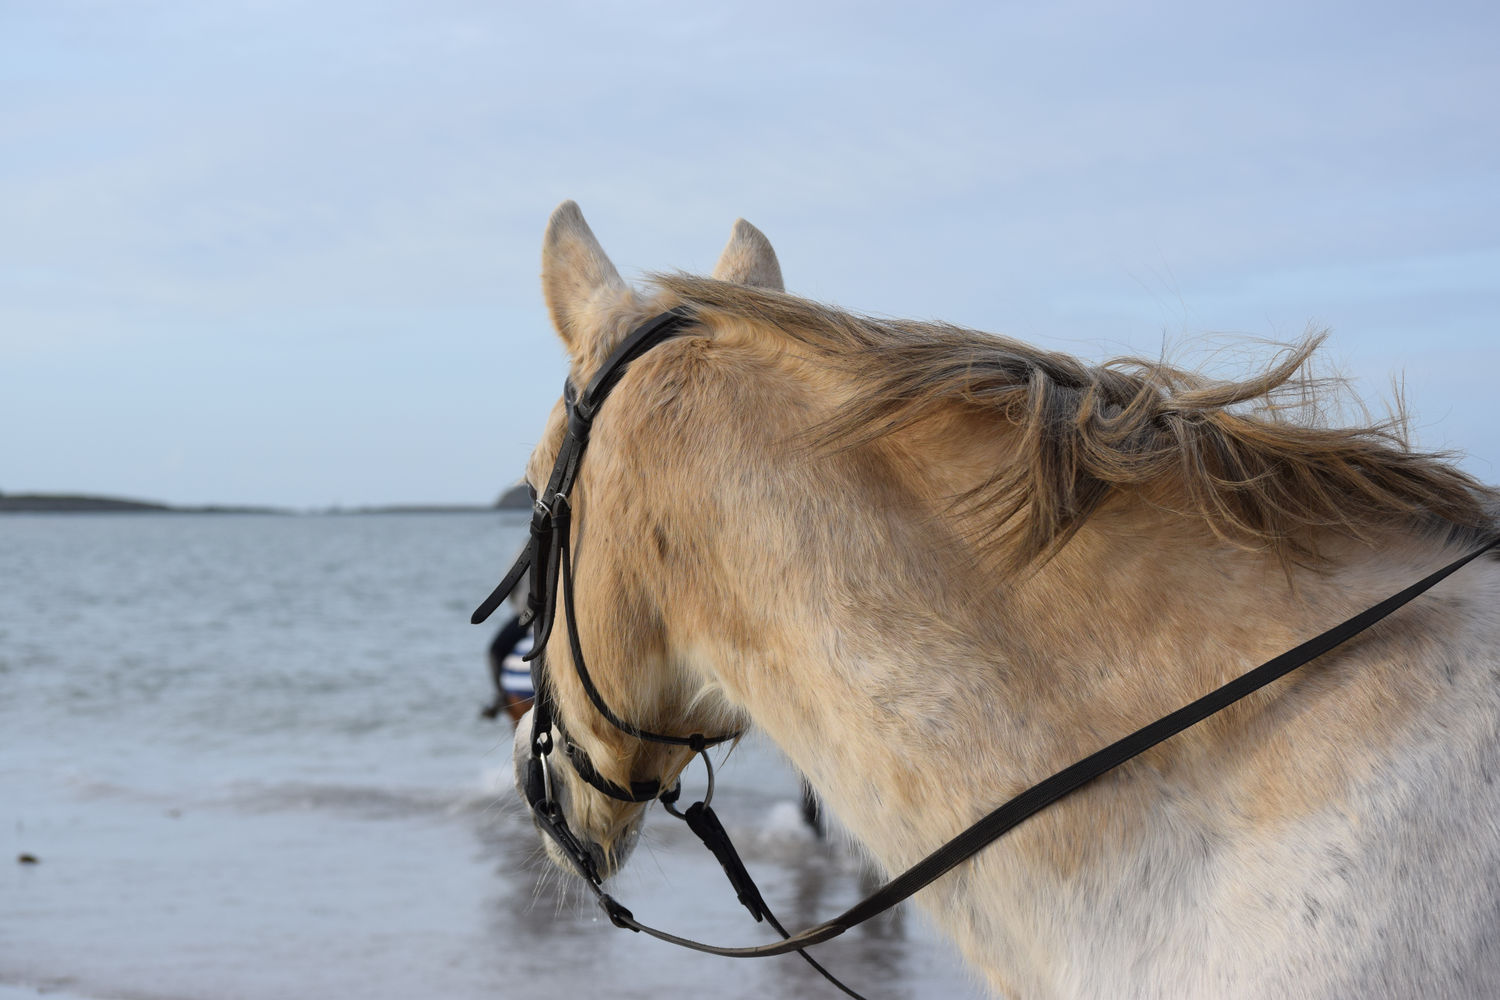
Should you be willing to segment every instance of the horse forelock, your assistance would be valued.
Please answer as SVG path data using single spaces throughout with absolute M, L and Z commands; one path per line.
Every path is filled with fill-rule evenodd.
M 1020 566 L 1048 555 L 1069 539 L 1109 497 L 1123 493 L 1200 522 L 1223 541 L 1290 561 L 1317 561 L 1317 538 L 1324 534 L 1367 539 L 1395 527 L 1468 537 L 1494 529 L 1497 494 L 1455 467 L 1450 455 L 1411 448 L 1399 405 L 1388 418 L 1346 427 L 1329 426 L 1327 411 L 1350 400 L 1341 382 L 1315 377 L 1308 368 L 1324 335 L 1315 334 L 1288 348 L 1266 369 L 1241 379 L 1218 379 L 1160 361 L 1123 358 L 1096 365 L 995 335 L 943 324 L 868 318 L 784 294 L 672 273 L 654 278 L 670 299 L 696 312 L 706 322 L 745 321 L 763 330 L 769 346 L 790 346 L 856 387 L 830 422 L 816 429 L 813 444 L 824 450 L 847 449 L 917 424 L 954 416 L 992 421 L 996 434 L 1010 437 L 1010 457 L 952 500 L 955 509 L 982 517 L 985 545 L 1004 548 L 1006 561 Z

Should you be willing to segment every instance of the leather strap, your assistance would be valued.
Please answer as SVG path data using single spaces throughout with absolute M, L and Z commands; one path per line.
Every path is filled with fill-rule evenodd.
M 567 608 L 567 631 L 575 668 L 590 702 L 613 726 L 638 739 L 699 750 L 739 737 L 738 731 L 710 737 L 699 734 L 681 736 L 659 733 L 626 722 L 609 708 L 591 677 L 581 646 L 574 609 L 570 544 L 572 517 L 571 495 L 598 410 L 633 361 L 667 339 L 680 335 L 693 319 L 690 312 L 677 308 L 654 316 L 626 337 L 612 352 L 581 393 L 569 378 L 563 386 L 568 425 L 545 490 L 534 496 L 529 541 L 502 580 L 470 616 L 475 625 L 488 619 L 529 570 L 530 586 L 522 623 L 534 627 L 533 649 L 523 658 L 531 662 L 537 711 L 533 725 L 533 759 L 544 757 L 551 752 L 550 731 L 556 724 L 567 758 L 584 781 L 605 795 L 627 802 L 648 801 L 662 792 L 660 781 L 630 782 L 628 789 L 601 776 L 581 747 L 566 737 L 552 701 L 543 653 L 556 619 L 559 585 Z M 559 813 L 551 818 L 546 828 L 556 827 L 562 820 Z
M 698 752 L 737 738 L 742 734 L 737 731 L 710 737 L 697 734 L 682 736 L 659 733 L 629 723 L 613 712 L 598 690 L 587 668 L 578 632 L 573 592 L 571 558 L 564 558 L 562 565 L 562 587 L 566 611 L 566 626 L 575 669 L 587 696 L 597 711 L 614 727 L 638 739 L 668 745 L 686 747 Z M 559 534 L 559 547 L 564 553 L 568 553 L 569 537 L 565 530 Z

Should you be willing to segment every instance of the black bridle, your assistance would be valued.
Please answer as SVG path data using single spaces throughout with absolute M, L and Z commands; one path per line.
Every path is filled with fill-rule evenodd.
M 679 736 L 653 732 L 624 721 L 604 701 L 588 672 L 577 632 L 569 548 L 572 509 L 569 498 L 596 414 L 630 363 L 663 341 L 683 334 L 693 317 L 680 308 L 657 315 L 632 332 L 611 355 L 581 393 L 567 380 L 563 391 L 569 426 L 547 485 L 534 499 L 530 539 L 505 577 L 472 615 L 473 624 L 484 622 L 529 571 L 530 587 L 522 622 L 534 628 L 534 645 L 529 655 L 536 694 L 525 793 L 536 823 L 584 878 L 613 924 L 694 950 L 729 957 L 761 957 L 797 952 L 846 994 L 859 998 L 806 954 L 805 948 L 831 939 L 909 898 L 1044 808 L 1096 778 L 1355 637 L 1500 543 L 1499 535 L 1396 594 L 1232 680 L 1195 701 L 1080 760 L 1015 796 L 843 913 L 792 936 L 769 910 L 709 805 L 714 777 L 706 748 L 737 738 L 741 733 Z M 760 946 L 721 947 L 685 938 L 639 923 L 628 910 L 604 890 L 596 859 L 570 829 L 554 795 L 549 765 L 554 727 L 560 735 L 564 754 L 579 777 L 602 793 L 627 803 L 660 799 L 671 814 L 685 820 L 720 862 L 741 900 L 757 921 L 766 920 L 784 940 Z M 581 684 L 595 709 L 617 729 L 644 741 L 688 748 L 700 754 L 709 770 L 709 791 L 704 800 L 681 812 L 675 807 L 681 785 L 663 790 L 660 780 L 631 781 L 629 789 L 601 777 L 581 747 L 568 737 L 557 715 L 543 650 L 555 621 L 559 583 L 563 594 L 570 651 Z
M 507 574 L 470 617 L 474 625 L 486 620 L 529 571 L 529 591 L 521 622 L 534 628 L 533 647 L 524 659 L 530 660 L 535 698 L 524 792 L 535 821 L 592 889 L 616 926 L 629 927 L 635 922 L 628 911 L 604 892 L 597 859 L 570 829 L 554 791 L 550 764 L 555 728 L 565 756 L 582 781 L 609 797 L 636 804 L 660 798 L 666 811 L 685 821 L 720 863 L 742 903 L 757 921 L 766 921 L 785 939 L 791 937 L 765 902 L 711 807 L 714 778 L 708 748 L 739 738 L 739 731 L 714 736 L 663 734 L 626 722 L 604 700 L 588 671 L 579 636 L 575 611 L 570 547 L 572 508 L 570 497 L 597 412 L 630 363 L 663 341 L 681 335 L 693 318 L 684 310 L 671 310 L 655 316 L 633 331 L 611 354 L 581 393 L 568 378 L 563 388 L 568 427 L 545 489 L 534 493 L 529 540 Z M 664 790 L 659 780 L 631 781 L 628 789 L 601 776 L 582 747 L 568 736 L 557 713 L 544 648 L 555 623 L 559 583 L 566 611 L 566 627 L 574 668 L 591 704 L 612 726 L 640 740 L 690 749 L 702 758 L 709 776 L 704 799 L 679 811 L 680 783 Z M 794 948 L 813 968 L 855 1000 L 864 999 L 840 982 L 802 949 Z
M 681 736 L 657 733 L 621 719 L 602 698 L 586 666 L 574 614 L 570 546 L 572 511 L 570 496 L 598 409 L 616 385 L 630 363 L 660 343 L 681 334 L 691 318 L 685 311 L 673 310 L 655 316 L 629 335 L 604 363 L 581 394 L 568 379 L 563 390 L 568 427 L 546 487 L 534 496 L 529 541 L 501 582 L 470 617 L 473 624 L 482 623 L 514 589 L 523 574 L 530 571 L 528 602 L 520 622 L 534 628 L 533 647 L 524 659 L 531 661 L 535 699 L 532 740 L 532 771 L 540 770 L 537 780 L 547 787 L 551 781 L 544 768 L 552 749 L 551 732 L 555 725 L 562 738 L 562 749 L 581 778 L 601 793 L 624 802 L 645 802 L 661 797 L 663 790 L 660 781 L 631 782 L 628 789 L 602 777 L 580 745 L 566 736 L 556 712 L 545 660 L 541 655 L 555 622 L 559 581 L 567 609 L 566 626 L 575 669 L 593 707 L 612 725 L 631 736 L 644 741 L 687 748 L 699 753 L 742 735 L 738 732 L 709 737 L 699 734 Z M 539 801 L 553 802 L 549 792 L 533 799 L 528 778 L 528 796 L 534 808 Z

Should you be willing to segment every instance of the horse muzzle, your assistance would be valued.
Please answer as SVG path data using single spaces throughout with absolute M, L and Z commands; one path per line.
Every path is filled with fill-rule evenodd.
M 532 739 L 533 711 L 528 711 L 517 724 L 514 749 L 516 787 L 529 806 L 534 824 L 543 837 L 544 848 L 552 862 L 598 886 L 621 866 L 639 838 L 640 818 L 634 819 L 614 841 L 614 850 L 608 849 L 598 841 L 570 826 L 567 817 L 574 795 L 568 778 L 562 773 L 568 769 L 558 767 L 552 752 L 537 755 L 533 749 L 538 742 L 547 747 L 555 746 L 556 733 L 547 734 L 540 741 Z

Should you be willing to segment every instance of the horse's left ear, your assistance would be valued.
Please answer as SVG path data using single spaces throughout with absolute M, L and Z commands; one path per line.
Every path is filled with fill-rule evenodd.
M 769 241 L 758 229 L 743 219 L 738 219 L 734 224 L 731 235 L 712 273 L 714 279 L 778 291 L 785 291 L 779 262 Z
M 582 355 L 602 325 L 602 318 L 628 294 L 628 288 L 591 231 L 576 203 L 570 200 L 562 203 L 550 217 L 544 238 L 542 257 L 542 281 L 544 297 L 554 324 L 570 355 L 576 358 Z

